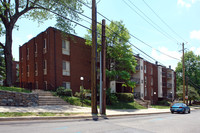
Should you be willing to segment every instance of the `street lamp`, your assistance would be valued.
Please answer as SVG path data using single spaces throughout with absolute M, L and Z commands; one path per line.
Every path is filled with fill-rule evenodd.
M 84 89 L 83 85 L 84 77 L 80 77 L 81 82 L 82 86 L 81 88 L 80 86 L 81 92 L 80 91 L 81 96 L 81 102 L 83 107 L 83 87 Z

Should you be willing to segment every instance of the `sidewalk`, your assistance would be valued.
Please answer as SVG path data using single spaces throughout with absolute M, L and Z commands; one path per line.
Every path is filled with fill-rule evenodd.
M 91 108 L 87 107 L 83 107 L 71 105 L 64 105 L 60 106 L 44 106 L 28 107 L 24 107 L 6 106 L 0 106 L 0 112 L 45 112 L 64 113 L 76 113 L 73 115 L 63 117 L 57 116 L 59 117 L 39 117 L 35 116 L 31 117 L 26 117 L 4 118 L 0 117 L 0 121 L 7 120 L 17 120 L 36 119 L 61 119 L 86 118 L 91 118 L 93 117 L 91 113 Z M 153 114 L 170 113 L 170 109 L 161 109 L 150 108 L 146 109 L 117 109 L 113 110 L 109 109 L 106 110 L 106 115 L 105 117 L 119 116 L 134 115 L 142 115 Z M 194 110 L 196 108 L 191 108 L 191 110 Z

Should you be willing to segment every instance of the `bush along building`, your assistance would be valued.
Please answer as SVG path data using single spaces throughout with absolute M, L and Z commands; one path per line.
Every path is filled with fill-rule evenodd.
M 91 61 L 91 48 L 85 45 L 85 39 L 72 35 L 66 34 L 54 28 L 50 27 L 47 30 L 41 33 L 29 41 L 19 48 L 20 52 L 20 68 L 19 70 L 20 86 L 24 88 L 34 89 L 49 90 L 54 90 L 62 86 L 68 89 L 72 89 L 73 94 L 78 91 L 83 83 L 85 89 L 90 89 L 90 75 L 91 71 L 90 67 Z M 80 77 L 84 77 L 84 81 L 80 81 Z
M 147 100 L 148 101 L 152 104 L 157 104 L 159 100 L 160 101 L 165 100 L 173 101 L 175 99 L 176 89 L 176 73 L 171 69 L 170 65 L 168 69 L 164 66 L 158 65 L 158 63 L 153 64 L 136 55 L 135 57 L 137 61 L 136 71 L 132 76 L 131 80 L 134 81 L 136 86 L 132 91 L 134 94 L 134 98 L 137 99 Z M 112 93 L 113 92 L 119 92 L 119 90 L 125 90 L 125 92 L 127 92 L 131 93 L 130 89 L 121 89 L 122 87 L 119 82 L 115 81 L 111 81 L 110 85 Z

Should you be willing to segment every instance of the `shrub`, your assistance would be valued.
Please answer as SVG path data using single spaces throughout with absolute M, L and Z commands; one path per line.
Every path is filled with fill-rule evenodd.
M 161 101 L 157 101 L 157 105 L 169 106 L 170 104 L 167 100 L 163 100 Z
M 115 93 L 111 93 L 111 88 L 108 88 L 106 91 L 106 104 L 108 105 L 112 105 L 117 103 L 118 101 L 117 97 Z
M 58 87 L 56 91 L 57 95 L 62 96 L 72 96 L 72 90 L 70 89 L 66 89 L 63 87 L 59 87 L 59 89 Z
M 126 102 L 133 102 L 134 100 L 134 95 L 131 93 L 116 93 L 116 95 L 119 101 Z
M 80 92 L 76 92 L 75 95 L 75 97 L 78 97 L 82 99 L 89 99 L 90 100 L 91 99 L 91 95 L 89 94 L 91 94 L 91 90 L 85 89 L 80 89 Z

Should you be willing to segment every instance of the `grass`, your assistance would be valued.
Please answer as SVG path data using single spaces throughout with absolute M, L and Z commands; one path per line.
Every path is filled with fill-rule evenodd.
M 87 107 L 91 107 L 91 100 L 85 99 L 83 101 L 78 97 L 71 96 L 73 97 L 71 97 L 65 96 L 60 97 L 72 105 L 81 106 Z
M 50 116 L 67 116 L 79 114 L 81 113 L 59 113 L 45 112 L 0 112 L 0 117 L 15 117 L 30 116 L 39 116 L 44 117 L 47 116 L 45 117 Z
M 152 108 L 161 109 L 169 109 L 171 107 L 169 106 L 156 105 L 151 105 Z
M 20 92 L 27 93 L 31 93 L 31 91 L 29 90 L 23 89 L 25 88 L 13 87 L 8 87 L 0 86 L 0 90 L 7 91 Z
M 120 101 L 112 105 L 106 105 L 106 108 L 111 109 L 146 109 L 146 108 L 142 106 L 135 102 L 122 102 Z

